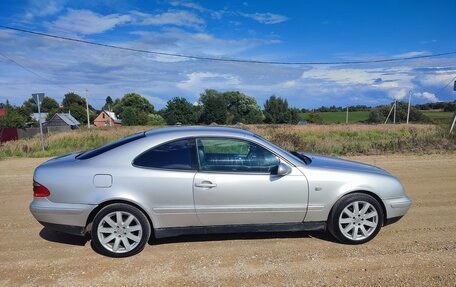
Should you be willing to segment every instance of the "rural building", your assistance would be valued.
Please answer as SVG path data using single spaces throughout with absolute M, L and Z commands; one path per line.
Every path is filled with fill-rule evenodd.
M 69 113 L 56 113 L 52 118 L 46 125 L 48 127 L 68 127 L 72 129 L 75 129 L 79 128 L 80 123 Z
M 96 118 L 94 121 L 94 125 L 97 127 L 110 126 L 120 125 L 121 124 L 121 120 L 118 119 L 114 112 L 110 111 L 103 110 Z

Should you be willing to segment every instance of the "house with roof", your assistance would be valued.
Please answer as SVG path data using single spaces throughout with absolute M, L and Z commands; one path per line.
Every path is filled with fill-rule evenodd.
M 117 118 L 117 117 L 114 112 L 105 110 L 103 110 L 96 118 L 94 121 L 94 126 L 98 127 L 109 126 L 121 125 L 121 120 Z
M 0 117 L 3 116 L 7 115 L 6 114 L 6 108 L 4 106 L 0 104 Z
M 47 122 L 46 126 L 49 127 L 70 127 L 71 129 L 75 129 L 79 128 L 80 123 L 69 113 L 56 113 L 49 122 Z

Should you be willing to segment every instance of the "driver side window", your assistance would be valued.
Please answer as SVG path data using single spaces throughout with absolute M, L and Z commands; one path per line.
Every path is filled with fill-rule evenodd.
M 198 157 L 201 171 L 208 171 L 233 172 L 270 173 L 279 165 L 279 158 L 272 153 L 257 144 L 242 140 L 226 138 L 201 138 L 197 140 Z

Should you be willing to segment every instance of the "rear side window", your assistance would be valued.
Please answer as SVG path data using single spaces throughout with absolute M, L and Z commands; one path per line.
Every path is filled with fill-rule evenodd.
M 140 155 L 133 161 L 133 165 L 141 167 L 151 168 L 185 170 L 192 170 L 196 169 L 195 165 L 196 161 L 196 156 L 194 148 L 194 139 L 183 139 L 160 145 L 145 152 Z
M 143 132 L 141 133 L 135 134 L 131 136 L 126 137 L 108 144 L 89 151 L 80 154 L 75 158 L 82 160 L 91 158 L 101 154 L 118 147 L 131 142 L 145 137 L 145 133 Z

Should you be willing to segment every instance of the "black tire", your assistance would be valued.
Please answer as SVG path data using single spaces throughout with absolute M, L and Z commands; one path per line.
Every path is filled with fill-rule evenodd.
M 373 197 L 367 194 L 358 192 L 346 195 L 337 201 L 333 207 L 328 219 L 328 231 L 339 241 L 348 244 L 361 244 L 372 240 L 378 233 L 383 225 L 384 219 L 384 214 L 383 209 L 379 202 Z M 372 206 L 368 208 L 372 212 L 374 208 L 378 215 L 376 219 L 377 226 L 370 229 L 366 234 L 370 234 L 364 238 L 355 240 L 346 236 L 340 228 L 346 227 L 350 224 L 357 228 L 352 228 L 352 234 L 354 234 L 356 229 L 356 237 L 363 237 L 362 232 L 358 226 L 365 223 L 364 220 L 374 221 L 374 218 L 365 219 L 358 219 L 353 216 L 353 222 L 345 224 L 346 223 L 339 224 L 339 220 L 343 211 L 347 207 L 351 207 L 350 205 L 356 202 L 360 202 L 359 206 L 363 202 L 367 202 Z M 350 217 L 342 218 L 342 220 L 352 220 Z M 363 226 L 364 230 L 366 230 L 364 225 Z M 370 221 L 369 224 L 373 224 Z
M 149 239 L 151 232 L 151 227 L 147 218 L 144 213 L 134 206 L 122 203 L 116 203 L 107 206 L 101 209 L 96 215 L 93 221 L 91 230 L 92 244 L 94 250 L 103 255 L 116 258 L 132 256 L 142 251 L 147 243 Z M 120 253 L 114 252 L 103 245 L 100 241 L 98 234 L 98 228 L 101 222 L 105 216 L 118 211 L 125 213 L 129 213 L 135 217 L 135 222 L 139 224 L 141 228 L 141 234 L 139 242 L 132 242 L 136 245 L 131 250 L 124 252 Z

